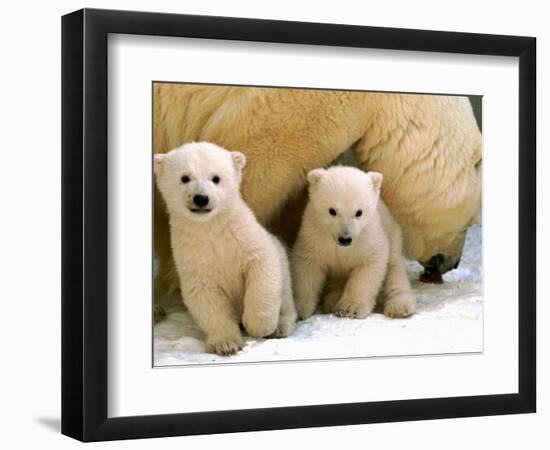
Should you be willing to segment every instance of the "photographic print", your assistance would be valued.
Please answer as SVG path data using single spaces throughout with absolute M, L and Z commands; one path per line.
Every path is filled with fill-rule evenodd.
M 482 96 L 195 84 L 176 82 L 153 82 L 153 162 L 154 216 L 153 293 L 154 329 L 153 356 L 155 367 L 189 365 L 408 356 L 483 352 L 482 239 L 482 178 Z

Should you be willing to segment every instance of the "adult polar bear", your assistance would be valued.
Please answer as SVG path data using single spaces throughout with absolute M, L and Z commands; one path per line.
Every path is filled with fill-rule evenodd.
M 162 83 L 154 83 L 154 152 L 163 153 L 190 141 L 211 141 L 228 149 L 242 151 L 248 160 L 241 187 L 242 195 L 261 223 L 277 231 L 277 219 L 281 217 L 279 231 L 291 244 L 298 229 L 306 183 L 306 173 L 315 168 L 328 166 L 348 149 L 353 149 L 360 168 L 384 173 L 382 198 L 402 227 L 405 255 L 422 263 L 427 269 L 445 272 L 456 266 L 460 260 L 466 229 L 479 218 L 481 199 L 481 136 L 467 97 L 291 89 L 233 87 Z M 178 285 L 170 249 L 169 229 L 163 205 L 157 191 L 155 202 L 155 248 L 159 261 L 157 285 L 162 293 Z

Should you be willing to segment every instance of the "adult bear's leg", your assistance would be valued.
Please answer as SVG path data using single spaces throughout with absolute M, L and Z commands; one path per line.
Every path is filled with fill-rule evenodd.
M 171 247 L 170 238 L 170 229 L 168 221 L 168 216 L 161 195 L 155 186 L 154 215 L 154 248 L 158 266 L 154 284 L 154 290 L 156 294 L 173 294 L 179 287 L 179 281 L 177 272 L 174 264 Z

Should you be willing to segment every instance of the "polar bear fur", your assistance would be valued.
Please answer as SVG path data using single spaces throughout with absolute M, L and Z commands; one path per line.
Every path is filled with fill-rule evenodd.
M 255 337 L 286 336 L 292 331 L 296 316 L 292 295 L 289 265 L 286 252 L 281 243 L 258 223 L 253 213 L 239 195 L 240 177 L 247 158 L 241 153 L 227 151 L 211 143 L 202 142 L 187 144 L 166 154 L 155 155 L 154 166 L 157 185 L 163 196 L 169 215 L 171 245 L 184 302 L 194 319 L 206 335 L 206 350 L 223 355 L 232 354 L 242 348 L 243 343 L 239 327 L 241 321 L 248 334 Z
M 353 167 L 333 167 L 329 169 L 316 169 L 308 173 L 310 199 L 305 210 L 297 240 L 292 252 L 291 264 L 298 314 L 301 319 L 306 319 L 314 313 L 322 295 L 325 312 L 332 312 L 341 317 L 364 318 L 373 311 L 378 298 L 387 317 L 407 317 L 415 312 L 415 299 L 403 265 L 401 230 L 379 197 L 383 175 L 372 171 L 367 173 Z
M 243 152 L 247 159 L 241 190 L 244 199 L 254 212 L 260 223 L 283 237 L 288 245 L 292 245 L 299 227 L 306 196 L 306 173 L 315 168 L 328 166 L 351 147 L 361 169 L 381 172 L 384 176 L 382 198 L 402 228 L 405 256 L 426 264 L 436 255 L 441 255 L 441 272 L 452 269 L 459 262 L 466 229 L 479 218 L 481 199 L 481 136 L 467 97 L 316 90 L 237 87 L 154 83 L 154 153 L 164 153 L 187 142 L 205 140 Z M 162 293 L 178 286 L 173 268 L 166 210 L 157 191 L 155 205 L 155 249 L 160 265 L 155 285 Z

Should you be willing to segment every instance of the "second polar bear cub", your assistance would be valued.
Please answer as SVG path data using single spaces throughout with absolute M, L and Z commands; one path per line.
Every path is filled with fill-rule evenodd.
M 169 216 L 172 250 L 183 299 L 191 315 L 205 334 L 207 351 L 223 355 L 234 353 L 244 346 L 239 326 L 241 322 L 248 334 L 255 337 L 286 336 L 293 330 L 296 314 L 292 294 L 288 257 L 282 244 L 258 223 L 253 213 L 240 196 L 241 175 L 246 162 L 245 156 L 239 152 L 231 152 L 208 142 L 186 144 L 165 154 L 155 154 L 154 167 L 157 185 L 164 199 Z
M 309 197 L 296 243 L 293 249 L 291 262 L 295 297 L 299 318 L 304 319 L 313 314 L 322 296 L 325 312 L 332 312 L 341 317 L 363 318 L 372 312 L 378 299 L 383 307 L 384 314 L 390 317 L 406 317 L 415 313 L 415 299 L 403 265 L 401 250 L 402 246 L 401 230 L 380 198 L 382 174 L 373 172 L 364 172 L 356 168 L 336 166 L 328 169 L 314 169 L 308 173 Z

